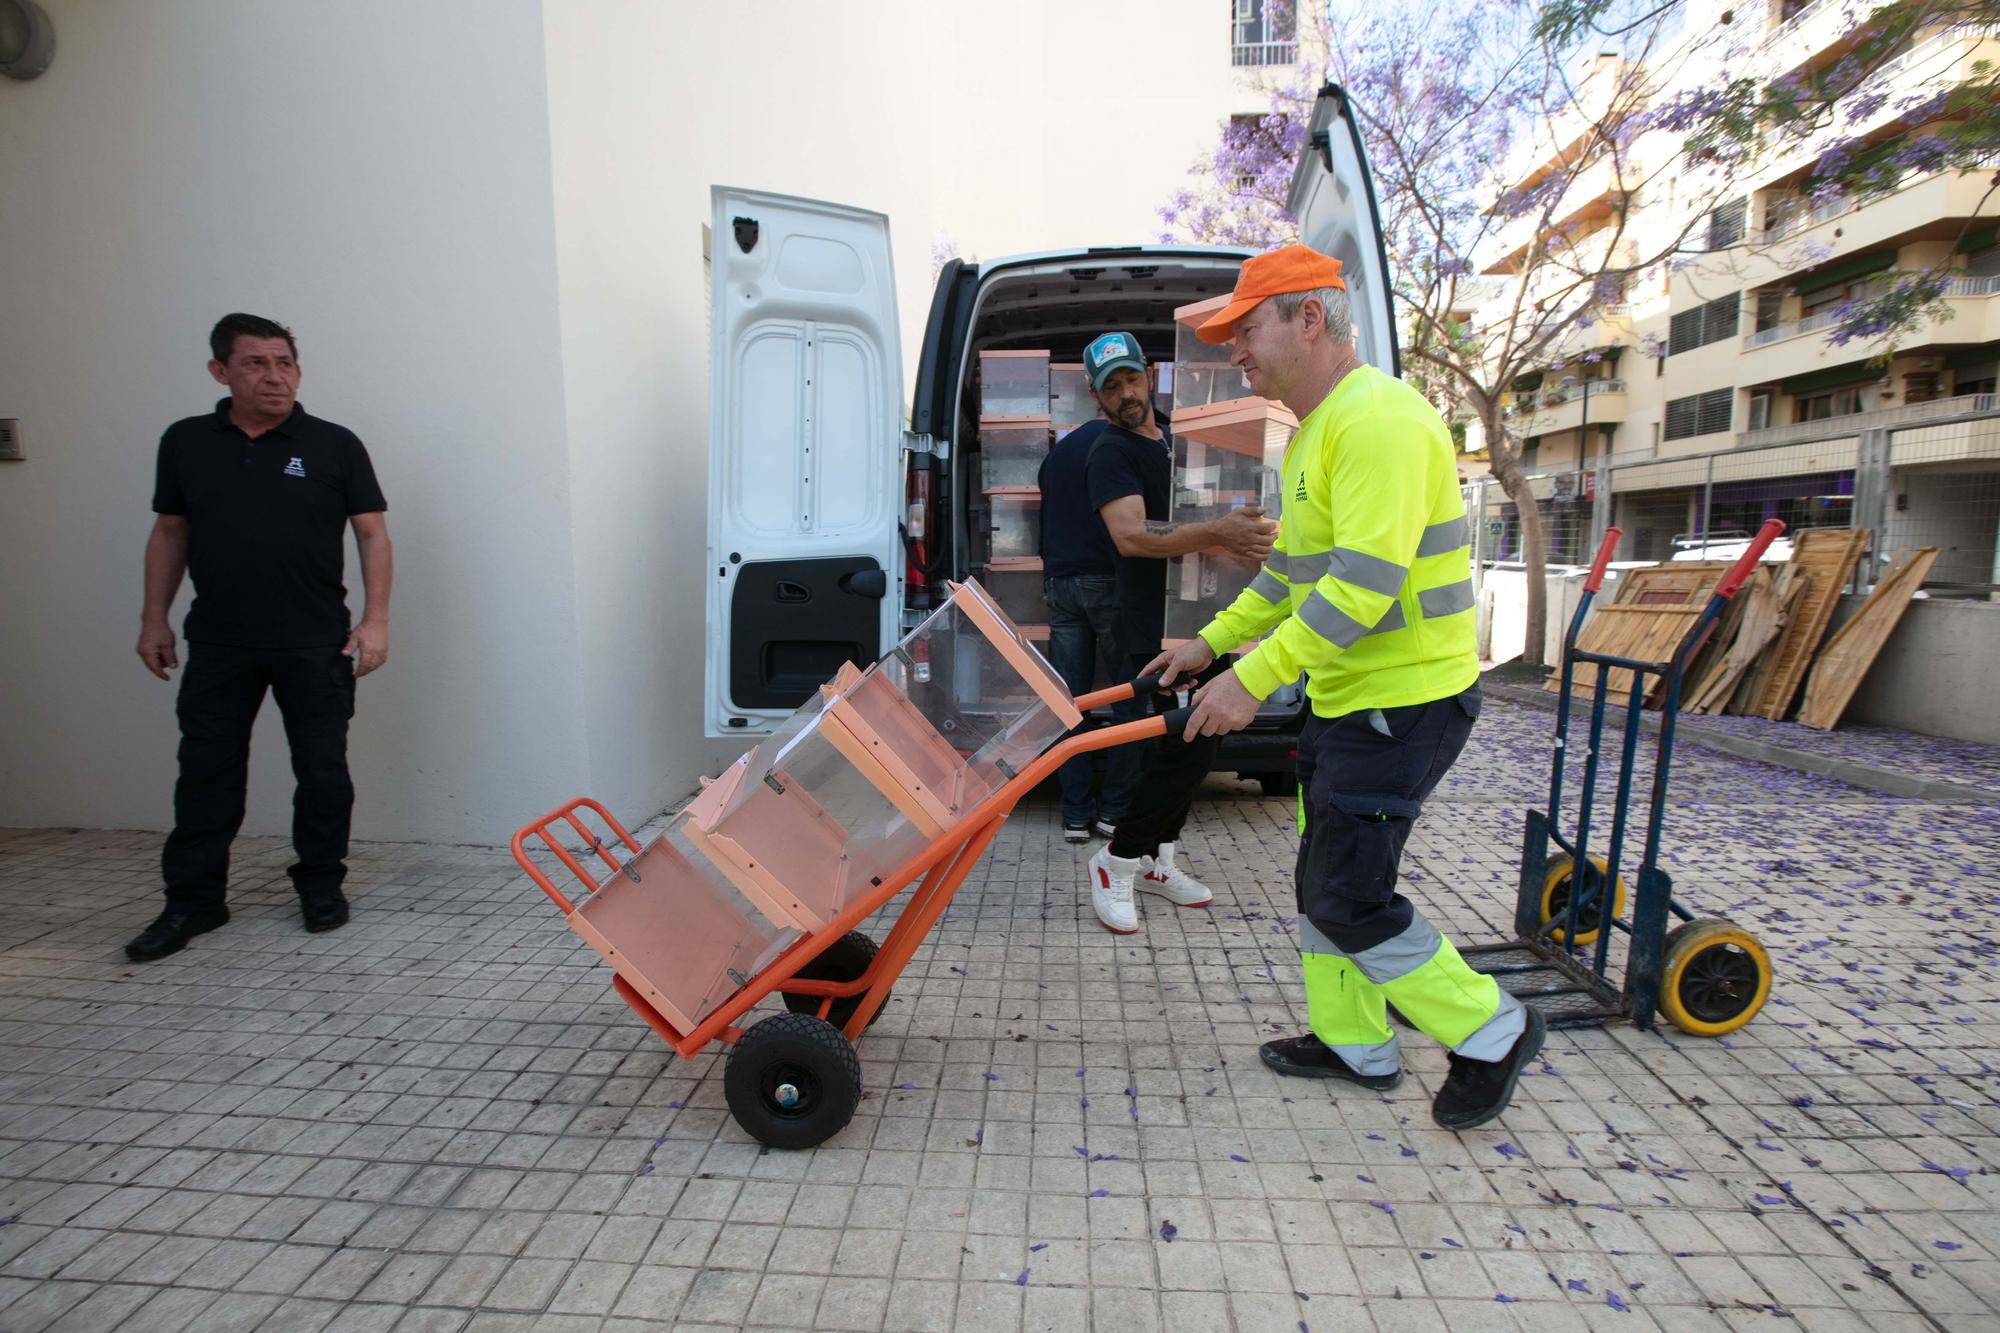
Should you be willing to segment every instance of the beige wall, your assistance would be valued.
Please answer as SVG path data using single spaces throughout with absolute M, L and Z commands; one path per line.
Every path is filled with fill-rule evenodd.
M 57 62 L 36 82 L 0 84 L 0 247 L 11 307 L 0 325 L 0 415 L 24 419 L 31 459 L 0 467 L 0 823 L 162 827 L 169 818 L 174 739 L 171 693 L 133 657 L 154 443 L 164 424 L 213 402 L 201 339 L 217 314 L 243 307 L 290 321 L 303 337 L 304 403 L 364 435 L 388 492 L 399 567 L 390 666 L 363 684 L 353 744 L 358 836 L 490 842 L 560 799 L 590 790 L 636 821 L 665 806 L 726 755 L 699 737 L 707 380 L 701 237 L 714 182 L 828 198 L 890 214 L 906 366 L 916 362 L 937 236 L 979 255 L 1152 239 L 1161 204 L 1229 112 L 1262 106 L 1230 68 L 1226 25 L 1210 0 L 1168 0 L 1141 8 L 1048 3 L 663 5 L 644 0 L 378 0 L 276 9 L 241 0 L 164 7 L 144 0 L 43 0 L 59 31 Z M 291 790 L 273 709 L 257 730 L 249 831 L 284 830 Z

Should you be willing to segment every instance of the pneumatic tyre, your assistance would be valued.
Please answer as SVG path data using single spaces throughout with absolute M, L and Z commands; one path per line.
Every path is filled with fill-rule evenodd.
M 730 1050 L 724 1069 L 724 1096 L 736 1121 L 747 1133 L 768 1147 L 791 1150 L 815 1147 L 848 1125 L 861 1097 L 861 1070 L 853 1047 L 832 1024 L 811 1015 L 788 1013 L 763 1019 L 744 1032 Z
M 1541 921 L 1546 928 L 1551 922 L 1567 919 L 1571 897 L 1576 889 L 1573 858 L 1567 853 L 1559 853 L 1549 859 L 1539 908 Z M 1596 870 L 1597 891 L 1578 907 L 1575 945 L 1585 946 L 1595 942 L 1602 928 L 1604 913 L 1602 883 L 1608 865 L 1604 857 L 1594 855 L 1589 859 Z M 1621 874 L 1613 886 L 1612 916 L 1622 918 L 1626 907 L 1626 886 Z M 1559 944 L 1572 944 L 1561 925 L 1547 931 L 1549 936 Z
M 847 934 L 831 944 L 816 957 L 802 966 L 794 976 L 799 979 L 847 982 L 859 979 L 872 963 L 878 951 L 877 943 L 865 933 L 855 931 Z M 859 1006 L 862 996 L 835 998 L 829 1009 L 827 1020 L 837 1029 L 844 1031 L 848 1020 Z M 822 996 L 786 993 L 782 997 L 787 1008 L 793 1013 L 816 1016 Z M 888 1002 L 885 994 L 884 1002 L 868 1020 L 870 1028 L 881 1016 Z
M 1658 1011 L 1677 1028 L 1691 1035 L 1720 1036 L 1740 1029 L 1765 1005 L 1774 975 L 1768 953 L 1752 934 L 1727 919 L 1703 918 L 1676 926 L 1665 938 Z

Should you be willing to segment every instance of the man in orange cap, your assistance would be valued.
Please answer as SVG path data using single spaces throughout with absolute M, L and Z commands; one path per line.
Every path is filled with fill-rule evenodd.
M 1460 1131 L 1490 1121 L 1506 1109 L 1521 1071 L 1544 1043 L 1544 1019 L 1474 970 L 1397 889 L 1400 856 L 1422 803 L 1460 753 L 1480 708 L 1467 523 L 1449 433 L 1437 412 L 1413 388 L 1360 360 L 1352 341 L 1352 310 L 1339 262 L 1295 244 L 1245 262 L 1230 303 L 1197 331 L 1206 342 L 1235 344 L 1231 364 L 1243 370 L 1252 391 L 1290 407 L 1301 425 L 1284 458 L 1279 539 L 1257 580 L 1191 642 L 1150 662 L 1170 680 L 1202 671 L 1232 645 L 1269 637 L 1198 691 L 1187 737 L 1225 734 L 1249 724 L 1261 699 L 1304 673 L 1314 714 L 1299 740 L 1300 832 L 1296 887 L 1310 1033 L 1264 1044 L 1263 1061 L 1282 1075 L 1343 1079 L 1383 1092 L 1402 1079 L 1395 1038 L 1385 1019 L 1389 1000 L 1418 1030 L 1448 1046 L 1450 1070 L 1432 1105 L 1437 1124 Z

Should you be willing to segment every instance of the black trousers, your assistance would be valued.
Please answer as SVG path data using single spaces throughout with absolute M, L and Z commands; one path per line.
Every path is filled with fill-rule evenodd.
M 1298 911 L 1343 953 L 1351 956 L 1392 940 L 1412 925 L 1412 904 L 1397 891 L 1401 854 L 1423 803 L 1461 752 L 1481 708 L 1481 691 L 1476 682 L 1460 694 L 1409 707 L 1356 712 L 1332 719 L 1311 717 L 1300 734 L 1297 770 L 1305 822 L 1296 865 Z
M 293 838 L 298 861 L 287 870 L 302 897 L 338 890 L 344 880 L 353 794 L 346 758 L 347 730 L 354 710 L 355 688 L 352 661 L 335 646 L 303 649 L 251 649 L 212 644 L 189 644 L 177 702 L 181 739 L 174 802 L 175 826 L 161 854 L 167 904 L 203 912 L 224 906 L 230 845 L 244 818 L 251 728 L 268 688 L 282 713 L 295 779 Z
M 1178 841 L 1196 792 L 1213 767 L 1221 745 L 1220 736 L 1206 736 L 1190 741 L 1167 735 L 1144 743 L 1141 753 L 1139 778 L 1131 799 L 1117 823 L 1109 850 L 1114 857 L 1131 858 L 1154 855 L 1160 844 Z M 1155 694 L 1150 699 L 1151 711 L 1163 713 L 1179 706 L 1174 694 Z M 1134 678 L 1154 654 L 1130 657 L 1122 681 Z M 1203 683 L 1229 667 L 1220 662 L 1200 675 Z

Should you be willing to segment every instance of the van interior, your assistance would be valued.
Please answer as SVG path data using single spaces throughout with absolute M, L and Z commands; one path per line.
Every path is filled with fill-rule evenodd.
M 1172 366 L 1176 343 L 1174 310 L 1231 291 L 1243 255 L 1224 252 L 1178 252 L 1164 249 L 1116 257 L 1079 256 L 1023 259 L 982 275 L 958 375 L 953 457 L 949 469 L 951 500 L 938 517 L 950 516 L 944 542 L 936 543 L 932 578 L 973 576 L 1006 586 L 1007 580 L 986 568 L 984 534 L 994 519 L 982 486 L 980 353 L 1045 351 L 1054 366 L 1080 364 L 1084 345 L 1103 332 L 1120 331 L 1136 336 L 1150 365 Z M 1040 602 L 1038 564 L 1018 576 L 1022 594 Z M 1169 416 L 1170 389 L 1161 388 L 1154 400 L 1163 417 Z

